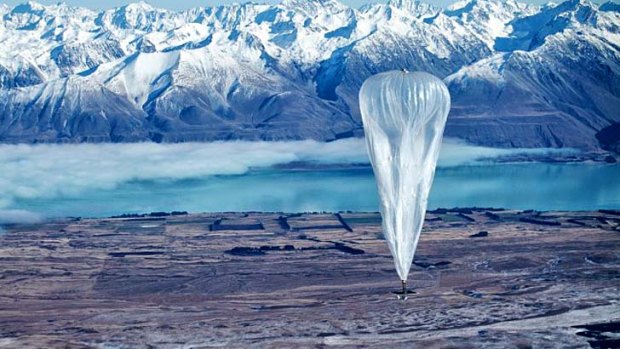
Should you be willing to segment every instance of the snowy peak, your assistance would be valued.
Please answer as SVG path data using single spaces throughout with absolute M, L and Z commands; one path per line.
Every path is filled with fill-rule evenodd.
M 593 147 L 591 134 L 616 120 L 620 35 L 620 15 L 616 4 L 593 5 L 587 1 L 576 0 L 540 7 L 511 0 L 464 0 L 444 10 L 416 0 L 373 1 L 357 10 L 335 0 L 284 0 L 276 4 L 243 3 L 176 11 L 162 9 L 140 2 L 100 12 L 62 4 L 47 6 L 32 2 L 12 7 L 0 6 L 0 140 L 38 141 L 151 139 L 157 141 L 236 139 L 290 139 L 309 138 L 328 140 L 361 135 L 357 96 L 362 82 L 369 76 L 389 69 L 424 70 L 446 79 L 456 100 L 454 111 L 460 133 L 451 135 L 482 144 L 515 146 L 562 145 Z M 523 141 L 497 139 L 509 133 L 508 127 L 523 130 Z M 584 127 L 582 140 L 570 136 L 569 127 Z M 495 121 L 491 108 L 506 114 L 500 123 Z M 576 69 L 585 73 L 574 79 Z M 476 129 L 476 123 L 484 123 L 484 129 Z
M 389 0 L 387 5 L 397 8 L 408 11 L 414 14 L 418 17 L 425 15 L 431 14 L 435 14 L 441 10 L 433 6 L 432 5 L 415 0 Z
M 14 7 L 12 11 L 13 14 L 22 13 L 39 13 L 44 11 L 45 10 L 44 6 L 36 2 L 30 1 L 20 4 Z
M 589 28 L 594 29 L 598 29 L 598 18 L 601 13 L 597 8 L 597 6 L 588 1 L 582 0 L 569 0 L 554 6 L 544 7 L 541 11 L 531 15 L 518 18 L 511 22 L 512 30 L 509 36 L 498 38 L 495 44 L 495 50 L 500 51 L 509 52 L 517 50 L 523 50 L 528 51 L 533 50 L 543 45 L 547 37 L 553 35 L 562 33 L 569 28 L 586 30 Z
M 148 3 L 144 1 L 140 1 L 133 3 L 123 6 L 124 10 L 130 12 L 134 12 L 138 11 L 147 12 L 155 10 L 155 8 Z
M 281 2 L 281 6 L 286 8 L 305 12 L 309 14 L 315 14 L 319 11 L 327 11 L 331 13 L 338 12 L 349 9 L 347 8 L 349 7 L 336 0 L 284 0 Z
M 458 17 L 474 13 L 488 15 L 493 13 L 491 12 L 497 12 L 496 16 L 505 16 L 508 14 L 518 15 L 523 11 L 534 6 L 518 2 L 514 0 L 462 0 L 450 5 L 444 12 L 447 16 Z
M 461 15 L 472 11 L 477 2 L 476 0 L 460 0 L 448 6 L 444 12 L 447 16 L 456 17 L 461 16 Z
M 310 68 L 341 51 L 364 46 L 364 42 L 385 37 L 397 43 L 396 36 L 418 41 L 418 45 L 440 60 L 450 57 L 453 51 L 466 50 L 478 52 L 482 43 L 488 52 L 534 49 L 541 44 L 546 36 L 562 31 L 574 22 L 593 27 L 597 26 L 599 13 L 617 14 L 612 11 L 602 12 L 585 0 L 570 0 L 555 6 L 541 8 L 511 0 L 462 0 L 443 10 L 416 0 L 390 0 L 385 4 L 368 5 L 357 11 L 335 0 L 283 0 L 279 5 L 262 5 L 250 3 L 201 8 L 178 12 L 156 8 L 143 1 L 97 13 L 89 10 L 62 5 L 46 6 L 31 2 L 16 6 L 3 17 L 4 32 L 0 33 L 0 41 L 8 47 L 19 47 L 23 56 L 34 61 L 34 65 L 51 78 L 80 73 L 94 68 L 98 65 L 136 52 L 157 52 L 224 46 L 259 48 L 268 56 L 283 64 Z M 8 67 L 15 54 L 0 52 L 0 66 Z M 604 21 L 604 30 L 613 31 L 618 21 L 612 18 Z M 613 9 L 612 5 L 601 5 L 601 8 Z M 481 58 L 473 54 L 469 59 Z
M 145 2 L 139 2 L 126 5 L 115 9 L 106 11 L 100 15 L 99 22 L 103 25 L 125 30 L 130 29 L 134 29 L 144 31 L 157 31 L 168 27 L 171 28 L 180 23 L 177 19 L 179 14 L 162 9 L 155 8 Z
M 523 4 L 513 0 L 463 0 L 453 4 L 443 11 L 441 14 L 451 20 L 469 29 L 473 35 L 484 42 L 492 50 L 498 37 L 503 37 L 508 35 L 510 31 L 510 23 L 515 19 L 535 13 L 540 10 L 537 6 Z

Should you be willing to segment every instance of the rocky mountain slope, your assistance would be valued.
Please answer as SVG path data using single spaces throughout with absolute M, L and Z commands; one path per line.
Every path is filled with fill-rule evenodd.
M 447 135 L 478 144 L 511 147 L 573 147 L 594 150 L 602 148 L 599 132 L 620 123 L 620 8 L 614 3 L 599 5 L 577 0 L 539 7 L 510 0 L 467 0 L 442 9 L 412 0 L 392 0 L 385 4 L 370 4 L 356 10 L 333 0 L 284 0 L 278 5 L 247 4 L 194 9 L 178 12 L 155 8 L 143 2 L 99 12 L 65 5 L 43 6 L 32 1 L 12 8 L 0 5 L 0 136 L 1 142 L 114 142 L 150 140 L 164 142 L 252 139 L 274 140 L 311 138 L 324 141 L 362 135 L 357 96 L 362 81 L 372 74 L 391 69 L 425 70 L 444 78 L 450 87 L 454 105 L 447 127 Z

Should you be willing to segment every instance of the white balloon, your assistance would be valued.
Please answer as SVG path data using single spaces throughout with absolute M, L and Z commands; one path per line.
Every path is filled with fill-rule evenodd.
M 404 284 L 407 279 L 421 232 L 444 130 L 451 103 L 448 89 L 440 79 L 430 74 L 421 72 L 393 71 L 374 75 L 365 81 L 359 95 L 360 107 L 365 133 L 367 146 L 377 183 L 380 200 L 380 208 L 383 220 L 383 231 L 394 259 L 397 272 Z

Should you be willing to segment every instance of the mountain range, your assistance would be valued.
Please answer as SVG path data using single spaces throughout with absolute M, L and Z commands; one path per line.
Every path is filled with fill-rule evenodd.
M 450 90 L 453 104 L 445 134 L 475 144 L 502 147 L 569 147 L 587 150 L 620 149 L 620 5 L 611 2 L 599 5 L 580 0 L 537 6 L 509 0 L 464 0 L 443 9 L 413 0 L 395 0 L 353 8 L 333 0 L 285 0 L 275 5 L 248 3 L 199 8 L 178 12 L 157 8 L 142 2 L 102 11 L 57 4 L 48 7 L 31 1 L 14 7 L 0 6 L 0 142 L 174 142 L 228 140 L 273 140 L 312 139 L 327 141 L 363 135 L 358 106 L 358 90 L 365 79 L 373 74 L 394 69 L 429 72 L 443 78 Z

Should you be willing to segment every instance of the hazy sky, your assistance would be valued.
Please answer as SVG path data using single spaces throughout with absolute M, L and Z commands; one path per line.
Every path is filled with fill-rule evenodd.
M 247 1 L 241 0 L 154 0 L 146 1 L 154 6 L 178 10 L 201 6 L 210 6 L 231 3 L 242 3 Z M 71 5 L 88 7 L 101 9 L 102 8 L 110 8 L 120 6 L 127 3 L 136 2 L 129 0 L 65 0 L 64 2 Z M 369 2 L 383 2 L 379 0 L 339 0 L 343 3 L 356 7 Z M 424 2 L 430 3 L 435 5 L 442 6 L 455 2 L 457 0 L 421 0 Z M 0 0 L 0 3 L 4 3 L 10 6 L 25 2 L 25 0 Z M 44 4 L 53 4 L 59 2 L 58 0 L 39 0 L 38 2 Z M 254 0 L 254 2 L 261 3 L 276 3 L 280 0 Z M 539 3 L 545 3 L 550 0 L 520 0 L 524 2 Z M 554 2 L 561 2 L 561 0 L 557 0 Z

